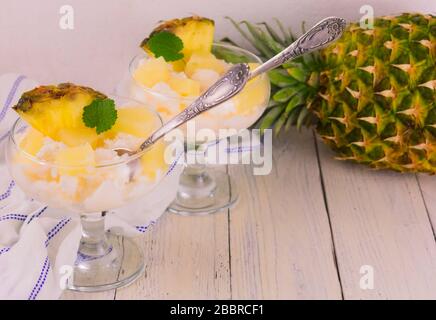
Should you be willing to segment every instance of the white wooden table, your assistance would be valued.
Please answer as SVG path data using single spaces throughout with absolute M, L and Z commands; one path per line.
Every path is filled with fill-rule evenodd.
M 145 254 L 146 271 L 143 277 L 127 288 L 96 294 L 65 293 L 63 299 L 396 299 L 436 299 L 436 246 L 434 230 L 436 223 L 436 177 L 372 170 L 360 165 L 334 160 L 333 155 L 309 130 L 299 133 L 292 131 L 274 141 L 273 170 L 269 176 L 253 176 L 249 166 L 232 166 L 228 169 L 238 182 L 241 195 L 239 203 L 235 208 L 223 213 L 205 217 L 185 217 L 167 214 L 144 236 L 137 239 Z M 369 277 L 373 274 L 373 289 Z
M 300 134 L 292 132 L 275 143 L 273 172 L 267 176 L 253 176 L 250 167 L 230 167 L 230 172 L 237 178 L 241 192 L 241 199 L 238 206 L 226 213 L 205 217 L 183 217 L 167 214 L 145 235 L 137 239 L 145 252 L 146 270 L 145 276 L 128 288 L 97 294 L 66 294 L 63 298 L 109 299 L 202 298 L 234 299 L 243 298 L 322 298 L 339 299 L 382 298 L 436 298 L 436 245 L 432 224 L 436 227 L 436 177 L 388 172 L 376 172 L 361 166 L 333 160 L 333 156 L 322 143 L 316 143 L 311 131 Z M 238 20 L 269 21 L 275 16 L 298 32 L 302 19 L 310 25 L 324 17 L 338 14 L 350 20 L 359 20 L 361 3 L 344 0 L 330 1 L 308 0 L 303 2 L 296 0 L 259 1 L 241 0 L 204 1 L 186 0 L 182 5 L 176 0 L 143 1 L 135 0 L 88 1 L 74 0 L 67 1 L 75 10 L 75 30 L 59 29 L 59 8 L 65 3 L 57 0 L 37 1 L 2 1 L 0 13 L 0 37 L 3 41 L 0 73 L 11 71 L 22 73 L 45 84 L 69 81 L 91 86 L 110 94 L 126 70 L 138 44 L 152 29 L 158 20 L 184 16 L 196 13 L 216 20 L 217 39 L 227 36 L 240 41 L 237 33 L 223 17 L 229 15 Z M 369 0 L 377 15 L 399 12 L 431 12 L 435 10 L 433 0 L 398 1 Z M 360 288 L 362 266 L 371 266 L 374 272 L 374 289 L 365 290 Z

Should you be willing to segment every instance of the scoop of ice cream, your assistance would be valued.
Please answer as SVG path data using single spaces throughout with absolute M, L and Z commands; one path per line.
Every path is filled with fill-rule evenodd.
M 237 112 L 235 104 L 233 100 L 228 100 L 217 106 L 209 110 L 208 112 L 210 115 L 223 116 L 234 114 Z
M 205 91 L 207 89 L 219 79 L 220 77 L 219 73 L 213 70 L 205 69 L 199 69 L 190 77 L 194 80 L 198 81 L 200 83 L 201 91 Z

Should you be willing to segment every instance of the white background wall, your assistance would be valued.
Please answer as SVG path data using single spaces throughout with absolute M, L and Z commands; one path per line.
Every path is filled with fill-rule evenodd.
M 299 31 L 301 21 L 306 20 L 308 26 L 326 16 L 335 15 L 354 20 L 360 18 L 359 8 L 366 3 L 373 6 L 377 15 L 409 11 L 436 12 L 436 0 L 340 0 L 332 1 L 310 0 L 185 0 L 31 0 L 0 0 L 0 74 L 6 72 L 20 72 L 45 84 L 69 81 L 92 86 L 109 94 L 125 70 L 130 59 L 136 51 L 139 43 L 151 30 L 158 20 L 184 16 L 195 13 L 215 19 L 218 38 L 227 34 L 238 40 L 239 37 L 224 16 L 229 15 L 236 19 L 247 19 L 251 21 L 271 21 L 271 17 L 277 17 L 285 24 Z M 75 11 L 75 30 L 62 30 L 59 26 L 59 8 L 66 4 L 72 5 Z

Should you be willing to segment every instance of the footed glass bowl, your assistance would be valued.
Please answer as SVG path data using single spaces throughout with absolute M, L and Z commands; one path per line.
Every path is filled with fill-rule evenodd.
M 205 162 L 208 147 L 216 144 L 216 141 L 189 136 L 190 128 L 194 128 L 197 133 L 204 129 L 215 135 L 216 139 L 224 139 L 241 130 L 248 128 L 258 120 L 265 110 L 268 104 L 270 96 L 270 83 L 267 74 L 262 74 L 248 83 L 246 87 L 237 95 L 228 101 L 202 114 L 189 122 L 182 129 L 184 134 L 185 150 L 187 156 L 195 154 L 196 163 L 187 162 L 180 179 L 179 189 L 176 198 L 167 210 L 171 212 L 183 215 L 203 215 L 218 212 L 233 206 L 238 201 L 238 191 L 235 182 L 226 172 L 214 169 Z M 152 107 L 167 121 L 192 103 L 196 97 L 185 97 L 168 89 L 166 85 L 159 84 L 150 88 L 141 83 L 135 73 L 141 65 L 151 58 L 144 52 L 133 58 L 129 66 L 129 78 L 123 89 L 128 95 L 138 100 L 143 101 Z M 243 62 L 257 64 L 262 62 L 260 58 L 248 51 L 231 45 L 214 43 L 211 51 L 216 57 L 229 63 L 238 63 Z M 228 131 L 228 136 L 223 135 L 223 129 Z M 203 72 L 203 77 L 208 72 Z
M 177 184 L 161 186 L 166 172 L 155 173 L 154 178 L 144 175 L 144 170 L 138 169 L 141 163 L 155 162 L 154 148 L 163 147 L 158 145 L 138 155 L 92 165 L 87 164 L 79 165 L 66 165 L 54 160 L 43 160 L 27 152 L 22 146 L 23 135 L 28 125 L 23 120 L 18 119 L 11 130 L 6 149 L 6 161 L 11 174 L 21 189 L 25 192 L 27 196 L 51 207 L 65 211 L 65 215 L 80 215 L 82 227 L 82 236 L 72 278 L 66 286 L 72 290 L 91 292 L 109 290 L 130 284 L 141 275 L 144 269 L 144 258 L 142 252 L 130 239 L 110 233 L 105 231 L 105 217 L 107 212 L 113 209 L 131 205 L 161 187 L 165 188 L 165 194 L 168 194 L 168 188 L 177 188 Z M 116 101 L 116 106 L 140 106 L 147 109 L 151 113 L 152 123 L 144 125 L 152 125 L 158 128 L 162 125 L 162 120 L 156 112 L 133 100 L 117 97 L 110 97 Z M 129 265 L 121 266 L 123 259 L 129 259 Z M 168 199 L 168 206 L 172 199 Z

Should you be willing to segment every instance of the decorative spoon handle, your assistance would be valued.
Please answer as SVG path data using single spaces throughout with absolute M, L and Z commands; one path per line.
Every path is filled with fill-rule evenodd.
M 214 107 L 230 99 L 242 90 L 247 82 L 250 71 L 247 64 L 236 64 L 231 68 L 216 82 L 200 96 L 189 106 L 184 110 L 169 121 L 156 131 L 140 146 L 140 150 L 143 150 L 153 144 L 167 133 L 193 118 L 201 113 Z
M 284 50 L 261 65 L 251 72 L 250 77 L 251 79 L 263 73 L 273 69 L 283 64 L 287 61 L 321 48 L 332 42 L 337 40 L 341 35 L 346 26 L 346 22 L 344 19 L 336 17 L 328 17 L 319 22 L 307 32 L 290 45 Z

